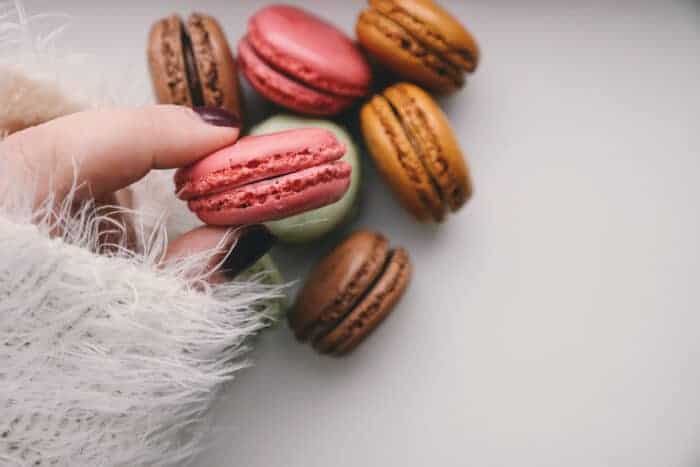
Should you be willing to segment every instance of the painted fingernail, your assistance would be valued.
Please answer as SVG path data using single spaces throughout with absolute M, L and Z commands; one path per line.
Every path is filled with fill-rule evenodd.
M 222 268 L 222 272 L 232 279 L 256 262 L 265 254 L 269 251 L 276 241 L 276 237 L 262 224 L 257 224 L 244 227 L 240 230 L 238 239 L 233 249 L 224 262 Z
M 199 115 L 201 119 L 207 123 L 215 126 L 240 128 L 241 122 L 237 116 L 222 109 L 213 107 L 195 107 L 193 110 Z

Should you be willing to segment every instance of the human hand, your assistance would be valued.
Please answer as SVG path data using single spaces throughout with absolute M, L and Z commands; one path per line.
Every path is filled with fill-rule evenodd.
M 96 207 L 131 207 L 128 187 L 145 176 L 152 170 L 184 167 L 221 148 L 234 143 L 240 134 L 239 122 L 229 114 L 216 109 L 201 109 L 193 110 L 183 107 L 162 105 L 125 109 L 103 109 L 77 113 L 14 133 L 0 143 L 0 154 L 26 168 L 26 174 L 33 183 L 18 178 L 20 173 L 0 174 L 0 183 L 23 183 L 34 188 L 34 204 L 39 205 L 48 198 L 59 204 L 69 193 L 77 204 L 93 200 Z M 233 231 L 225 228 L 205 226 L 193 230 L 169 243 L 162 261 L 169 261 L 177 258 L 218 248 L 223 253 L 212 257 L 209 266 L 234 275 L 253 263 L 269 249 L 273 241 L 272 235 L 262 226 L 253 226 Z M 129 232 L 128 220 L 119 209 L 107 209 Z M 212 275 L 213 281 L 222 280 L 224 276 L 219 273 Z

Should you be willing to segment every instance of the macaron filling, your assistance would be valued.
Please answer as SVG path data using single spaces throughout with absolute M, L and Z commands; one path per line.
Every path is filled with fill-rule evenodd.
M 195 107 L 200 107 L 205 105 L 200 79 L 191 39 L 187 31 L 182 22 L 179 22 L 180 32 L 182 44 L 182 50 L 184 55 L 185 69 L 187 83 L 191 98 L 192 104 Z

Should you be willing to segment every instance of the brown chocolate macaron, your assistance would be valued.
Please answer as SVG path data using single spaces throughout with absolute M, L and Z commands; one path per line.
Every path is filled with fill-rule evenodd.
M 388 316 L 408 285 L 413 270 L 407 252 L 402 248 L 390 249 L 388 240 L 380 234 L 362 230 L 352 234 L 321 261 L 312 272 L 299 295 L 294 309 L 290 315 L 290 324 L 298 339 L 310 342 L 317 351 L 339 356 L 350 352 Z
M 221 108 L 243 120 L 243 107 L 235 60 L 229 47 L 227 39 L 218 22 L 210 16 L 199 13 L 193 13 L 184 24 L 178 15 L 172 15 L 157 22 L 151 28 L 148 47 L 148 58 L 154 89 L 159 103 L 181 105 L 191 107 L 210 107 Z
M 445 93 L 453 91 L 463 86 L 465 79 L 465 73 L 472 73 L 477 67 L 480 56 L 479 47 L 471 33 L 452 15 L 432 0 L 369 0 L 369 7 L 360 14 L 356 26 L 356 32 L 360 43 L 367 50 L 381 63 L 404 79 L 414 82 L 434 91 Z

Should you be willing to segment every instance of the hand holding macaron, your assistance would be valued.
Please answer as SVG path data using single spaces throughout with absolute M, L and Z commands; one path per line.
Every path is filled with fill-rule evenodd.
M 204 156 L 236 141 L 240 131 L 237 122 L 218 109 L 199 109 L 195 111 L 180 106 L 162 105 L 128 109 L 106 109 L 80 112 L 14 133 L 0 143 L 0 157 L 10 162 L 10 173 L 2 173 L 0 177 L 0 193 L 7 184 L 25 183 L 29 191 L 33 185 L 28 180 L 36 181 L 33 204 L 39 205 L 49 198 L 58 206 L 68 195 L 76 203 L 88 202 L 103 215 L 109 215 L 127 228 L 129 220 L 117 206 L 130 208 L 128 187 L 152 171 L 189 166 Z M 242 229 L 202 226 L 174 239 L 167 247 L 163 261 L 171 261 L 181 257 L 213 250 L 219 251 L 208 265 L 212 269 L 211 282 L 225 281 L 252 265 L 271 248 L 274 238 L 264 226 L 249 226 Z M 100 226 L 106 248 L 111 247 L 105 236 L 110 236 L 111 222 Z M 159 138 L 151 137 L 155 131 Z

